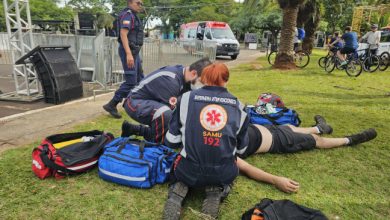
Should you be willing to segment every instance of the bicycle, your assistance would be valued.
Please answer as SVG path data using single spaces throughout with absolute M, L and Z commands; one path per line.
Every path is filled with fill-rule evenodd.
M 389 52 L 383 52 L 379 57 L 380 61 L 378 69 L 381 71 L 383 71 L 387 70 L 387 69 L 390 64 L 390 56 Z
M 295 51 L 293 55 L 294 62 L 296 67 L 300 68 L 304 68 L 305 67 L 309 64 L 310 60 L 310 56 L 306 52 L 300 51 Z M 268 62 L 270 65 L 274 65 L 275 59 L 276 59 L 277 51 L 272 51 L 268 56 Z
M 347 59 L 346 57 L 347 64 L 341 66 L 341 62 L 335 53 L 329 60 L 328 58 L 325 67 L 325 71 L 329 72 L 330 73 L 335 69 L 336 65 L 340 65 L 340 68 L 345 70 L 348 76 L 354 77 L 358 77 L 361 73 L 363 71 L 363 67 L 358 55 L 357 51 L 355 51 L 355 52 L 347 54 Z
M 365 52 L 360 58 L 363 64 L 363 67 L 364 71 L 369 72 L 375 72 L 379 67 L 380 63 L 380 59 L 377 55 L 373 54 L 372 55 L 371 49 L 370 49 L 372 45 L 370 45 L 366 50 L 365 48 Z
M 318 64 L 321 68 L 325 68 L 326 63 L 327 59 L 331 57 L 336 54 L 339 49 L 340 51 L 340 48 L 336 47 L 334 47 L 334 50 L 329 50 L 327 55 L 323 57 L 322 57 L 318 60 Z M 339 67 L 339 65 L 336 65 L 336 68 L 340 70 L 342 70 Z

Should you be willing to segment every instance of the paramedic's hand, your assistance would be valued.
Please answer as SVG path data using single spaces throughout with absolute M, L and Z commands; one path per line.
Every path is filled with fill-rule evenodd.
M 134 59 L 132 55 L 133 54 L 130 54 L 126 55 L 126 60 L 128 68 L 132 69 L 133 67 L 134 69 Z
M 289 193 L 297 192 L 299 189 L 299 183 L 287 178 L 283 177 L 277 177 L 275 180 L 275 184 L 274 184 L 276 188 L 284 192 Z

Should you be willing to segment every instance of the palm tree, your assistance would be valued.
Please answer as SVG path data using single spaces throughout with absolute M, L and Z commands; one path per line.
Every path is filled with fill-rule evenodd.
M 313 48 L 315 33 L 318 27 L 320 19 L 320 3 L 316 0 L 307 0 L 304 4 L 299 7 L 299 9 L 297 21 L 297 27 L 301 28 L 304 27 L 306 34 L 302 44 L 302 50 L 310 54 Z
M 295 29 L 297 25 L 297 20 L 298 10 L 301 5 L 306 1 L 304 0 L 278 0 L 279 5 L 282 10 L 283 15 L 283 19 L 281 33 L 280 44 L 274 67 L 281 69 L 292 69 L 296 68 L 294 63 L 293 56 L 293 44 L 295 32 Z
M 315 37 L 315 33 L 319 25 L 320 21 L 320 7 L 319 3 L 317 3 L 315 8 L 315 12 L 313 16 L 310 19 L 306 21 L 305 26 L 306 35 L 303 41 L 302 46 L 302 50 L 307 53 L 310 54 L 311 54 L 314 44 Z

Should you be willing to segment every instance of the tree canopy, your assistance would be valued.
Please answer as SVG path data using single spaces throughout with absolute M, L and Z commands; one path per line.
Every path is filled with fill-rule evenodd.
M 148 13 L 151 17 L 158 18 L 162 20 L 166 30 L 178 30 L 181 24 L 192 21 L 211 20 L 215 20 L 228 22 L 234 31 L 242 33 L 251 32 L 260 32 L 265 29 L 280 29 L 281 25 L 282 13 L 279 6 L 285 7 L 295 2 L 304 0 L 243 0 L 244 4 L 231 0 L 144 0 L 144 4 Z M 108 16 L 108 13 L 116 14 L 126 6 L 127 0 L 67 0 L 67 7 L 59 7 L 56 0 L 30 0 L 31 15 L 33 20 L 73 20 L 73 15 L 76 11 L 87 12 L 103 16 L 97 16 L 98 21 L 106 26 L 111 22 L 112 18 Z M 351 25 L 352 21 L 353 10 L 356 6 L 365 5 L 375 6 L 381 4 L 390 4 L 390 0 L 362 0 L 358 1 L 352 0 L 318 0 L 320 7 L 320 29 L 324 31 L 332 32 L 336 30 L 342 30 L 344 26 Z M 381 26 L 387 25 L 390 15 L 388 14 L 380 18 L 379 13 L 373 13 L 371 17 L 371 22 L 377 23 Z M 5 31 L 5 19 L 3 5 L 0 3 L 0 31 Z M 106 6 L 112 4 L 112 11 Z M 363 23 L 363 28 L 369 24 Z

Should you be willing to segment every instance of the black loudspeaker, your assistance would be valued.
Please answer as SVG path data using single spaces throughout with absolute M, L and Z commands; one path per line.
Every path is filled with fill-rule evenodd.
M 25 63 L 26 59 L 33 64 L 35 68 L 44 91 L 44 98 L 47 103 L 59 104 L 82 97 L 83 95 L 83 87 L 79 70 L 74 59 L 68 50 L 70 46 L 38 46 L 21 58 L 15 63 L 18 64 Z

